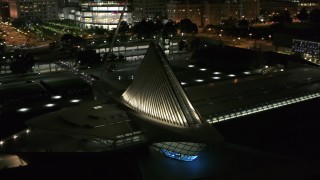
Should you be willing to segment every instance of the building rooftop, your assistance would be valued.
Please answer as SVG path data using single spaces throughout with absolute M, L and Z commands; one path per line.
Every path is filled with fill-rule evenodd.
M 170 61 L 170 63 L 177 79 L 191 103 L 200 115 L 203 123 L 209 123 L 225 136 L 227 142 L 235 142 L 244 146 L 227 143 L 211 147 L 201 155 L 199 159 L 189 165 L 174 161 L 165 159 L 149 150 L 145 144 L 150 139 L 145 139 L 146 128 L 126 113 L 122 106 L 96 101 L 84 103 L 78 106 L 35 118 L 27 123 L 35 129 L 31 129 L 31 133 L 24 132 L 13 136 L 2 145 L 2 152 L 12 152 L 9 147 L 21 149 L 18 151 L 28 151 L 27 146 L 43 151 L 65 151 L 69 152 L 86 151 L 92 152 L 110 150 L 111 144 L 121 153 L 126 152 L 133 156 L 126 160 L 121 159 L 121 163 L 133 163 L 133 172 L 137 173 L 135 177 L 142 176 L 144 180 L 160 176 L 164 172 L 161 177 L 181 179 L 190 178 L 216 178 L 235 179 L 242 177 L 254 179 L 258 177 L 286 178 L 297 177 L 308 178 L 317 177 L 317 172 L 319 156 L 315 154 L 318 134 L 316 130 L 319 125 L 310 114 L 316 115 L 320 114 L 312 111 L 319 101 L 319 67 L 289 61 L 285 63 L 262 64 L 256 68 L 246 71 L 232 70 L 224 71 L 185 60 Z M 114 95 L 121 94 L 132 81 L 132 77 L 137 79 L 136 74 L 137 63 L 118 66 L 114 72 L 104 74 L 104 83 L 110 84 L 103 93 L 109 93 L 118 90 Z M 131 151 L 123 144 L 141 148 L 137 151 Z M 152 130 L 149 126 L 149 131 L 163 131 L 160 127 Z M 117 85 L 109 91 L 110 85 Z M 92 163 L 92 158 L 85 161 Z M 83 140 L 90 137 L 91 141 Z M 297 118 L 288 115 L 295 114 Z M 249 146 L 254 147 L 253 149 L 247 148 Z M 111 151 L 110 154 L 118 152 Z M 296 154 L 303 154 L 302 157 Z M 29 139 L 33 137 L 35 141 Z

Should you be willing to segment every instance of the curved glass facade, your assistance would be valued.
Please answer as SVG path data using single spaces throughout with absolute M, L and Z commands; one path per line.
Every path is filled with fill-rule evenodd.
M 91 26 L 95 26 L 102 27 L 108 29 L 116 28 L 118 21 L 123 10 L 125 6 L 125 5 L 124 1 L 108 1 L 106 2 L 84 2 L 80 3 L 81 9 L 77 15 L 78 17 L 76 18 L 80 23 L 83 27 L 87 27 L 90 28 Z M 127 5 L 122 20 L 127 22 L 129 24 L 133 23 L 132 22 L 132 14 Z

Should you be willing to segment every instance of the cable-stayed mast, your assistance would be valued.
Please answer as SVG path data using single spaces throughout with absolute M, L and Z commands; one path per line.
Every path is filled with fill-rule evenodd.
M 124 6 L 118 21 L 117 27 L 114 34 L 111 42 L 109 47 L 109 51 L 108 51 L 106 59 L 104 65 L 105 68 L 107 64 L 107 62 L 113 50 L 113 48 L 115 41 L 116 40 L 119 29 L 124 15 L 124 13 L 127 7 L 127 1 L 125 1 Z

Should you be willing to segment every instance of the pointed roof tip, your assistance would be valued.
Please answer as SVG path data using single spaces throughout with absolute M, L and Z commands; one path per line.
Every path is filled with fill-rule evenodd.
M 123 102 L 131 108 L 142 114 L 149 116 L 165 123 L 180 126 L 192 126 L 198 124 L 202 124 L 200 116 L 194 108 L 191 103 L 173 72 L 165 54 L 160 45 L 150 41 L 150 45 L 143 59 L 132 83 L 122 95 Z
M 147 51 L 151 48 L 157 50 L 159 52 L 163 52 L 162 47 L 157 43 L 153 41 L 151 41 L 147 50 Z

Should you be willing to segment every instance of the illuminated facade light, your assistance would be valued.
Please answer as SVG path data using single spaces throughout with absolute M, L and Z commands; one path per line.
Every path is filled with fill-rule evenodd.
M 245 71 L 245 72 L 242 73 L 245 74 L 247 75 L 252 73 L 248 72 L 250 71 Z
M 100 106 L 96 106 L 92 108 L 96 110 L 98 109 L 102 109 L 104 107 Z
M 51 97 L 53 99 L 61 99 L 63 97 L 60 95 L 56 95 Z
M 28 129 L 25 131 L 27 134 L 31 132 L 31 131 L 32 130 Z
M 29 108 L 22 108 L 18 109 L 18 112 L 26 112 L 30 110 Z
M 216 80 L 218 79 L 221 79 L 221 77 L 216 76 L 211 78 Z
M 69 102 L 73 103 L 77 103 L 81 101 L 78 99 L 74 99 Z
M 13 139 L 17 139 L 18 137 L 19 136 L 15 135 L 14 134 Z
M 189 69 L 190 68 L 196 67 L 193 65 L 188 65 Z
M 45 107 L 51 107 L 55 106 L 55 104 L 46 104 Z
M 287 98 L 282 99 L 275 102 L 268 102 L 261 104 L 259 104 L 254 107 L 242 109 L 237 111 L 237 110 L 232 112 L 220 115 L 215 115 L 214 117 L 207 119 L 207 122 L 211 124 L 227 120 L 232 119 L 239 117 L 246 116 L 252 114 L 258 113 L 264 111 L 281 107 L 300 102 L 312 99 L 319 98 L 320 96 L 320 92 L 317 92 L 312 94 L 308 94 L 302 95 L 297 97 Z
M 213 74 L 217 75 L 221 74 L 221 72 L 214 72 Z
M 201 79 L 197 79 L 194 81 L 199 82 L 203 82 L 205 80 Z
M 188 83 L 182 82 L 181 81 L 181 85 L 186 85 Z
M 1 147 L 4 143 L 4 141 L 0 141 L 0 142 Z
M 235 77 L 237 75 L 233 74 L 229 74 L 228 77 Z
M 200 71 L 206 71 L 208 69 L 202 68 L 201 67 Z

